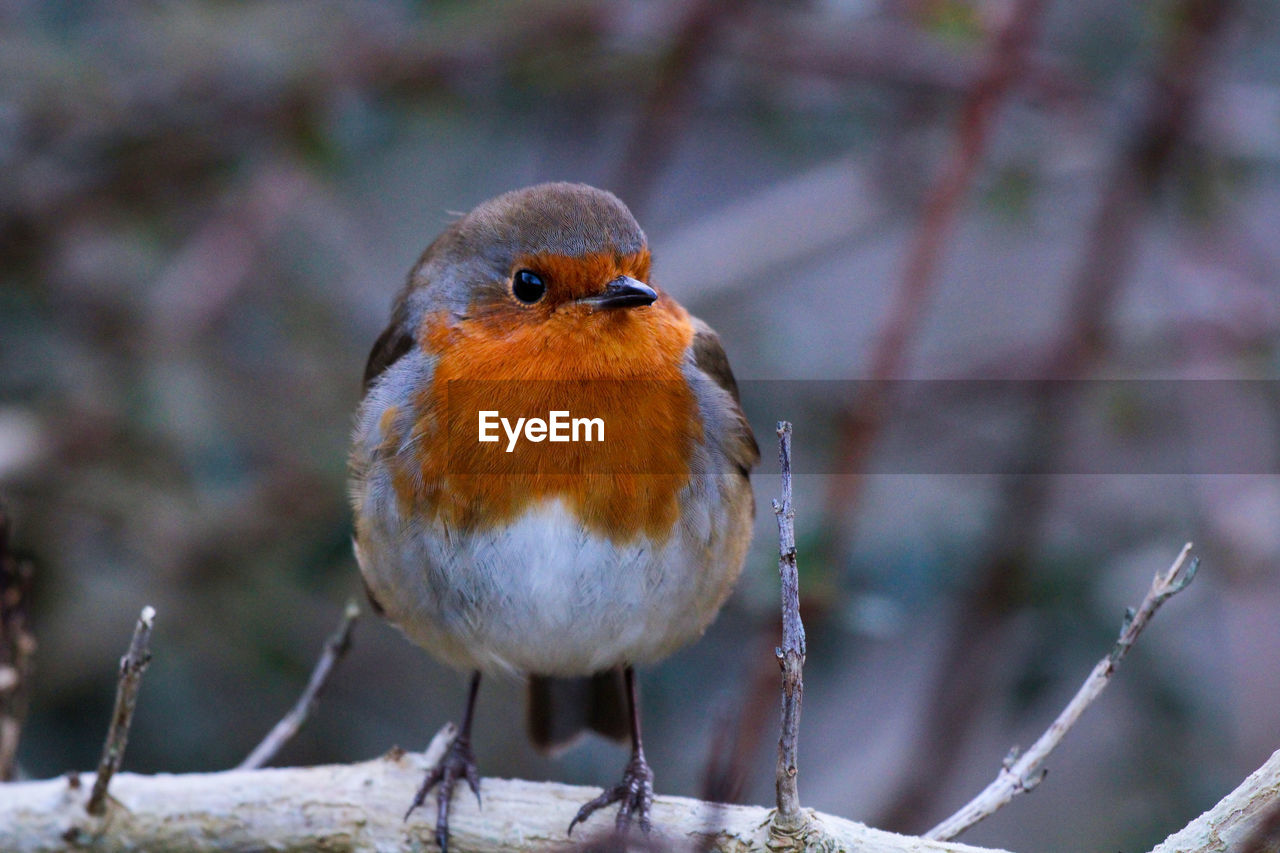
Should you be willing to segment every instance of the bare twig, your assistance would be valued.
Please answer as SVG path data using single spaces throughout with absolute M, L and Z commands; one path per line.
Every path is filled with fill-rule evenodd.
M 17 747 L 27 711 L 33 660 L 36 644 L 27 622 L 31 596 L 32 570 L 30 562 L 12 553 L 9 546 L 10 522 L 4 507 L 0 504 L 0 782 L 9 781 L 15 777 Z
M 1085 711 L 1098 697 L 1110 681 L 1119 663 L 1163 602 L 1186 587 L 1195 576 L 1199 561 L 1196 557 L 1187 562 L 1192 543 L 1187 543 L 1168 570 L 1156 574 L 1146 595 L 1137 609 L 1128 611 L 1116 643 L 1108 655 L 1099 661 L 1076 694 L 1040 738 L 1024 753 L 1011 752 L 994 781 L 960 810 L 928 832 L 925 837 L 941 840 L 950 840 L 1010 802 L 1016 795 L 1033 789 L 1044 777 L 1046 760 Z
M 938 276 L 942 255 L 992 137 L 999 111 L 1015 87 L 1020 85 L 1045 5 L 1041 0 L 1020 0 L 991 42 L 985 64 L 963 100 L 953 132 L 953 142 L 924 199 L 924 207 L 893 294 L 890 308 L 877 334 L 869 370 L 871 380 L 843 418 L 836 470 L 846 475 L 832 478 L 826 497 L 826 516 L 829 520 L 845 516 L 860 500 L 866 465 L 889 416 L 891 381 L 904 375 L 910 345 L 919 328 Z M 921 732 L 904 763 L 908 770 L 898 790 L 890 798 L 877 824 L 899 831 L 914 828 L 940 778 L 944 778 L 956 761 L 960 742 L 957 733 L 965 729 L 994 658 L 981 647 L 995 643 L 998 620 L 991 616 L 1009 596 L 994 588 L 1016 574 L 998 570 L 1000 559 L 990 564 L 996 569 L 974 587 L 969 600 L 962 603 L 957 623 L 960 627 L 929 698 Z M 834 534 L 830 547 L 836 559 L 844 558 L 848 524 L 829 524 Z M 1013 503 L 1016 512 L 1032 512 L 1036 501 Z
M 154 607 L 146 606 L 141 611 L 128 651 L 121 661 L 114 711 L 93 787 L 86 809 L 92 815 L 101 815 L 105 810 L 107 789 L 112 777 L 120 767 L 126 746 L 142 675 L 150 661 L 150 640 L 155 614 Z
M 776 777 L 776 811 L 773 823 L 785 832 L 793 833 L 802 827 L 804 821 L 799 802 L 797 783 L 797 744 L 803 693 L 802 671 L 806 652 L 805 634 L 799 611 L 799 591 L 792 497 L 791 458 L 791 423 L 783 421 L 777 424 L 780 463 L 782 475 L 782 499 L 772 503 L 779 530 L 779 565 L 783 630 L 782 645 L 774 651 L 783 674 L 782 721 Z
M 354 600 L 349 600 L 337 629 L 326 640 L 322 653 L 314 668 L 304 691 L 290 710 L 244 760 L 236 768 L 243 770 L 260 768 L 270 762 L 280 749 L 292 739 L 313 711 L 324 688 L 337 664 L 350 648 L 352 629 L 361 612 Z

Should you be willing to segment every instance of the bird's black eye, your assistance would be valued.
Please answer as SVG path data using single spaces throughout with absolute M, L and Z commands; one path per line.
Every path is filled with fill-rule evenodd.
M 538 302 L 546 293 L 546 285 L 544 281 L 539 275 L 528 269 L 521 269 L 514 274 L 512 285 L 512 293 L 521 303 L 530 304 Z

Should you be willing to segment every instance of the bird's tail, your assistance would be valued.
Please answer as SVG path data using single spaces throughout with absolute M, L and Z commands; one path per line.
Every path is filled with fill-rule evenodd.
M 530 738 L 536 747 L 545 752 L 556 752 L 568 746 L 586 731 L 593 731 L 620 742 L 630 736 L 624 679 L 619 668 L 588 677 L 578 678 L 556 678 L 533 676 L 529 679 L 527 720 Z

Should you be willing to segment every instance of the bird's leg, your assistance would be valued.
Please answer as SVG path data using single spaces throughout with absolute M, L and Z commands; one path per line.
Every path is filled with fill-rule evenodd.
M 617 832 L 627 832 L 634 819 L 643 833 L 651 830 L 650 814 L 653 800 L 653 773 L 645 758 L 640 730 L 638 698 L 634 669 L 628 665 L 624 672 L 629 709 L 632 746 L 632 756 L 624 772 L 621 782 L 614 787 L 606 789 L 597 797 L 583 806 L 571 822 L 568 831 L 570 835 L 575 825 L 586 820 L 596 810 L 616 802 L 621 802 L 615 824 Z
M 478 770 L 470 743 L 471 727 L 481 675 L 478 671 L 472 674 L 462 726 L 437 764 L 429 771 L 405 816 L 406 821 L 414 809 L 423 804 L 430 789 L 438 784 L 437 799 L 437 816 L 435 838 L 443 853 L 447 853 L 448 835 L 448 817 L 452 793 L 458 779 L 465 779 L 480 803 Z

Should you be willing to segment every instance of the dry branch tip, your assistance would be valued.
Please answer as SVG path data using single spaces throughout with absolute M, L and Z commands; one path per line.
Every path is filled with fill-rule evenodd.
M 122 763 L 143 673 L 151 661 L 150 642 L 156 611 L 149 605 L 143 608 L 136 624 L 128 650 L 121 660 L 114 709 L 91 794 L 86 804 L 86 812 L 99 817 L 105 810 L 109 782 Z
M 1018 794 L 1032 790 L 1042 782 L 1047 772 L 1045 762 L 1086 710 L 1101 694 L 1113 676 L 1119 663 L 1163 602 L 1189 584 L 1198 566 L 1198 558 L 1187 562 L 1192 544 L 1187 543 L 1167 570 L 1156 572 L 1148 591 L 1138 608 L 1127 608 L 1119 635 L 1111 650 L 1095 666 L 1076 693 L 1047 729 L 1030 748 L 1020 754 L 1013 748 L 1003 761 L 1000 772 L 986 788 L 959 810 L 929 831 L 924 837 L 937 840 L 950 840 L 1006 805 Z
M 360 614 L 360 610 L 354 599 L 349 599 L 346 604 L 339 625 L 325 641 L 322 652 L 313 669 L 306 686 L 296 702 L 246 758 L 238 765 L 236 769 L 257 769 L 267 764 L 297 733 L 318 704 L 319 697 L 340 660 L 350 650 L 354 625 Z

